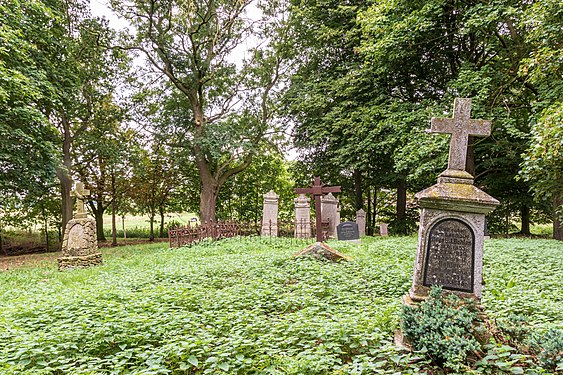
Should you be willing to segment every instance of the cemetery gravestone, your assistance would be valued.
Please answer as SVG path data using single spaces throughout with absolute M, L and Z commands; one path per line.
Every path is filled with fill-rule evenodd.
M 452 119 L 432 118 L 430 132 L 452 133 L 449 156 L 448 169 L 439 176 L 437 184 L 414 195 L 422 209 L 420 218 L 419 239 L 412 285 L 408 296 L 405 296 L 405 303 L 423 300 L 427 297 L 431 287 L 435 285 L 440 286 L 446 291 L 468 298 L 480 299 L 482 286 L 482 268 L 485 216 L 497 206 L 499 202 L 473 185 L 473 177 L 465 171 L 465 162 L 467 147 L 467 139 L 469 135 L 478 135 L 482 136 L 490 134 L 491 121 L 470 119 L 471 99 L 456 98 L 454 102 L 454 115 Z
M 345 241 L 349 241 L 360 242 L 360 234 L 358 224 L 354 222 L 347 221 L 339 224 L 337 228 L 338 240 Z
M 304 194 L 300 194 L 297 198 L 294 199 L 295 205 L 295 211 L 296 215 L 295 224 L 295 238 L 311 238 L 310 212 L 310 198 L 306 197 Z
M 321 211 L 323 220 L 328 220 L 328 231 L 327 238 L 336 238 L 336 228 L 340 221 L 337 219 L 338 213 L 338 200 L 331 194 L 333 193 L 329 193 L 321 198 Z
M 380 223 L 380 236 L 388 236 L 388 224 L 384 223 Z
M 261 236 L 270 236 L 277 237 L 278 233 L 277 218 L 278 220 L 278 207 L 279 195 L 272 191 L 267 192 L 269 193 L 264 194 L 262 226 L 261 231 Z
M 68 222 L 65 229 L 62 246 L 62 255 L 58 260 L 58 269 L 62 270 L 76 268 L 84 268 L 101 264 L 102 262 L 102 256 L 97 247 L 96 228 L 96 223 L 94 219 L 88 217 L 84 206 L 84 202 L 90 191 L 83 188 L 83 184 L 80 181 L 73 192 L 77 199 L 77 211 L 73 219 Z
M 366 213 L 363 209 L 359 209 L 357 212 L 356 222 L 358 226 L 360 236 L 365 236 L 366 224 Z

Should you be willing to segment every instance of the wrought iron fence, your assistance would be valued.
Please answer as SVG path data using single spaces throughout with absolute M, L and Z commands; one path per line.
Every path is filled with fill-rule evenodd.
M 186 246 L 190 246 L 204 240 L 219 240 L 239 236 L 257 236 L 273 238 L 278 237 L 290 238 L 296 241 L 302 241 L 309 242 L 313 241 L 316 236 L 316 229 L 314 223 L 309 220 L 303 219 L 293 221 L 280 221 L 276 222 L 270 221 L 261 224 L 252 222 L 218 221 L 172 228 L 168 230 L 170 248 Z M 323 240 L 326 240 L 328 235 L 329 221 L 322 221 Z

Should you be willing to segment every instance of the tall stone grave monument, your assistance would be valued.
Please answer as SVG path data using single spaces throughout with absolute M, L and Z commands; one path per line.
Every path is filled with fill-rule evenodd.
M 336 228 L 339 223 L 338 212 L 338 199 L 334 197 L 330 191 L 327 195 L 321 197 L 321 208 L 322 218 L 329 221 L 328 232 L 328 238 L 336 238 Z
M 357 212 L 356 222 L 358 226 L 359 234 L 361 236 L 365 236 L 366 230 L 366 213 L 363 209 L 359 209 Z
M 299 194 L 299 196 L 294 199 L 295 205 L 295 212 L 296 216 L 295 223 L 295 238 L 311 238 L 310 209 L 310 199 L 304 194 Z
M 422 209 L 420 220 L 419 237 L 412 287 L 405 299 L 406 303 L 423 300 L 427 297 L 430 289 L 434 285 L 441 286 L 444 291 L 451 292 L 466 298 L 480 299 L 482 288 L 482 271 L 484 224 L 485 215 L 493 210 L 500 202 L 473 185 L 473 176 L 465 171 L 468 136 L 487 136 L 491 132 L 491 121 L 470 119 L 471 99 L 456 98 L 454 102 L 454 118 L 432 118 L 430 132 L 451 134 L 448 169 L 441 173 L 436 184 L 414 195 Z
M 263 212 L 261 234 L 263 236 L 268 236 L 277 237 L 278 233 L 277 218 L 278 220 L 278 208 L 279 196 L 272 190 L 267 193 L 263 195 L 264 200 L 263 203 Z
M 94 219 L 88 217 L 85 209 L 84 202 L 86 198 L 90 193 L 89 190 L 84 189 L 83 184 L 78 182 L 73 193 L 77 200 L 77 211 L 73 219 L 67 223 L 63 239 L 62 250 L 62 255 L 58 260 L 58 269 L 62 270 L 76 268 L 86 268 L 92 266 L 102 264 L 102 256 L 97 247 L 96 228 L 96 223 Z

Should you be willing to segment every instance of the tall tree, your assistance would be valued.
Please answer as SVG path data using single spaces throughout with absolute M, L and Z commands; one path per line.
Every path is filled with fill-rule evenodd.
M 267 139 L 272 123 L 272 102 L 282 69 L 282 54 L 274 53 L 276 42 L 282 36 L 272 26 L 284 21 L 273 13 L 277 3 L 272 1 L 260 9 L 263 16 L 259 21 L 252 21 L 245 15 L 250 2 L 237 0 L 203 1 L 156 0 L 142 1 L 129 1 L 113 0 L 112 5 L 115 10 L 130 21 L 137 33 L 123 48 L 141 51 L 147 59 L 153 71 L 167 80 L 190 113 L 189 120 L 177 125 L 183 130 L 184 136 L 175 144 L 191 154 L 197 166 L 201 185 L 200 202 L 200 218 L 205 221 L 215 219 L 215 209 L 218 192 L 228 179 L 246 168 Z M 243 47 L 248 38 L 255 37 L 261 38 L 265 32 L 269 32 L 269 46 L 259 46 L 252 51 L 239 68 L 234 60 L 235 53 Z
M 0 3 L 0 66 L 0 149 L 0 201 L 11 194 L 24 195 L 35 192 L 41 195 L 43 182 L 50 180 L 56 165 L 56 132 L 41 109 L 56 101 L 55 88 L 49 77 L 50 63 L 45 57 L 50 55 L 58 42 L 58 38 L 64 27 L 64 19 L 56 2 L 51 6 L 41 1 L 33 0 L 26 1 L 14 0 L 7 0 Z
M 520 67 L 520 75 L 537 88 L 538 101 L 535 107 L 535 114 L 533 118 L 532 139 L 523 161 L 523 175 L 531 184 L 532 189 L 539 200 L 546 201 L 553 204 L 553 238 L 563 241 L 563 142 L 563 67 L 561 63 L 563 56 L 563 36 L 561 32 L 563 25 L 563 11 L 560 2 L 551 0 L 536 1 L 528 10 L 521 22 L 530 28 L 530 32 L 527 36 L 527 41 L 535 47 L 532 52 L 522 63 Z

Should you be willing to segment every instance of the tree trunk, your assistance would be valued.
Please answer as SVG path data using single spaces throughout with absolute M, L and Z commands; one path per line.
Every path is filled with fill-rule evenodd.
M 96 228 L 97 240 L 100 241 L 107 241 L 106 237 L 105 236 L 103 225 L 103 216 L 105 209 L 100 201 L 96 201 L 96 206 L 95 208 L 93 204 L 89 204 L 92 209 L 96 223 Z
M 116 218 L 117 202 L 116 198 L 115 177 L 115 173 L 116 172 L 112 171 L 111 178 L 112 200 L 112 246 L 117 246 L 117 231 Z
M 528 204 L 526 203 L 522 203 L 521 208 L 521 229 L 520 233 L 526 236 L 530 236 L 530 208 Z
M 563 223 L 560 218 L 561 217 L 557 215 L 557 209 L 561 207 L 563 204 L 563 198 L 559 198 L 554 200 L 554 210 L 553 231 L 553 238 L 557 240 L 563 241 Z
M 407 188 L 406 181 L 403 177 L 398 180 L 397 192 L 396 211 L 396 216 L 399 222 L 400 221 L 406 218 L 406 198 Z
M 62 151 L 63 157 L 63 166 L 57 168 L 56 174 L 61 186 L 62 229 L 63 233 L 69 220 L 73 219 L 73 205 L 71 195 L 73 184 L 71 176 L 72 167 L 71 154 L 72 137 L 70 133 L 70 124 L 64 115 L 61 122 L 62 127 L 63 139 Z
M 355 199 L 355 206 L 356 212 L 364 207 L 363 197 L 362 186 L 362 180 L 361 171 L 360 171 L 356 169 L 353 173 L 354 177 Z
M 378 194 L 378 186 L 374 187 L 373 198 L 373 208 L 372 223 L 372 227 L 374 227 L 375 229 L 377 213 Z
M 209 181 L 206 185 L 204 179 L 202 182 L 202 187 L 200 197 L 200 220 L 202 223 L 211 222 L 215 222 L 215 212 L 218 189 L 216 184 L 209 183 Z
M 149 216 L 150 232 L 150 233 L 149 241 L 154 241 L 155 236 L 154 235 L 154 221 L 155 213 L 153 212 L 151 212 Z
M 48 224 L 48 220 L 46 215 L 45 214 L 44 210 L 43 209 L 44 221 L 44 226 L 46 245 L 46 252 L 50 252 L 49 243 Z
M 396 225 L 394 229 L 396 233 L 405 235 L 408 234 L 408 230 L 406 220 L 406 198 L 407 188 L 406 181 L 403 177 L 398 180 L 397 190 L 396 213 Z
M 371 201 L 371 187 L 368 187 L 367 192 L 367 210 L 366 217 L 368 225 L 367 226 L 367 232 L 368 236 L 373 234 L 372 230 L 373 226 L 372 224 Z
M 162 206 L 160 207 L 159 208 L 160 219 L 159 238 L 164 238 L 164 207 Z
M 126 240 L 127 239 L 125 223 L 125 215 L 122 215 L 122 225 L 124 240 Z

